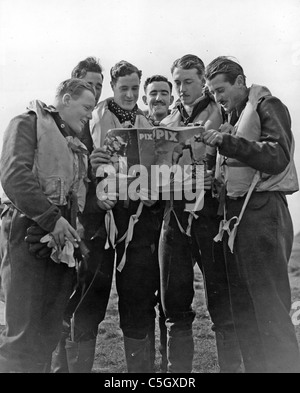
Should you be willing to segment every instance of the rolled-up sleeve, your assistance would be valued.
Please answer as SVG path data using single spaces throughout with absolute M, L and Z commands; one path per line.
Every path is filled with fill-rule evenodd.
M 2 151 L 0 163 L 0 172 L 2 187 L 5 193 L 14 206 L 29 218 L 37 222 L 46 231 L 52 231 L 57 221 L 61 217 L 60 209 L 49 201 L 44 194 L 35 176 L 32 171 L 34 163 L 37 136 L 36 135 L 36 115 L 33 113 L 26 113 L 12 119 L 4 134 Z
M 241 162 L 246 164 L 255 169 L 268 174 L 275 175 L 283 172 L 289 163 L 291 158 L 291 147 L 293 138 L 291 128 L 291 119 L 287 108 L 280 100 L 274 97 L 270 97 L 263 100 L 259 105 L 257 109 L 261 123 L 261 138 L 259 142 L 246 140 L 245 138 L 233 136 L 229 134 L 223 134 L 223 142 L 219 149 L 220 153 L 227 157 L 236 159 Z

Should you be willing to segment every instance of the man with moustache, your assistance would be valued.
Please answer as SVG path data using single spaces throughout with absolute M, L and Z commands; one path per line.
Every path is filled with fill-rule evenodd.
M 285 195 L 298 191 L 299 187 L 293 158 L 294 150 L 294 140 L 291 128 L 291 119 L 287 107 L 264 86 L 254 85 L 247 87 L 245 74 L 240 64 L 227 57 L 218 57 L 207 66 L 205 75 L 210 92 L 214 95 L 216 101 L 222 105 L 228 117 L 228 122 L 223 125 L 220 130 L 210 125 L 204 134 L 203 139 L 206 144 L 218 148 L 220 156 L 217 174 L 224 183 L 226 195 L 225 208 L 226 214 L 218 239 L 224 238 L 227 271 L 234 322 L 240 345 L 246 373 L 300 373 L 299 351 L 295 330 L 290 317 L 291 301 L 291 293 L 288 274 L 288 265 L 293 243 L 293 227 Z
M 150 358 L 148 333 L 155 317 L 155 294 L 159 286 L 159 273 L 157 252 L 162 213 L 159 204 L 155 204 L 151 201 L 119 200 L 113 210 L 113 214 L 118 232 L 118 238 L 116 250 L 117 254 L 117 265 L 116 282 L 119 301 L 120 326 L 123 332 L 126 359 L 128 372 L 133 373 L 143 373 L 152 371 Z M 111 85 L 113 92 L 113 97 L 100 102 L 94 111 L 91 126 L 91 133 L 94 145 L 94 150 L 91 156 L 91 163 L 95 174 L 100 165 L 110 163 L 110 156 L 103 147 L 103 143 L 108 130 L 115 128 L 149 128 L 153 126 L 137 106 L 142 72 L 135 66 L 124 60 L 117 63 L 111 70 Z M 133 230 L 133 236 L 131 241 L 128 236 Z
M 148 110 L 147 117 L 154 126 L 158 126 L 162 120 L 170 114 L 170 110 L 169 107 L 173 104 L 174 98 L 172 94 L 173 85 L 167 78 L 161 75 L 154 75 L 145 79 L 144 88 L 145 95 L 142 97 L 145 105 L 148 106 Z M 158 305 L 160 337 L 160 345 L 159 349 L 162 357 L 160 364 L 160 368 L 162 372 L 167 372 L 167 357 L 166 353 L 167 343 L 167 331 L 165 321 L 165 317 L 163 312 L 159 294 L 158 297 Z M 151 360 L 151 364 L 154 364 L 155 356 L 155 318 L 153 321 L 153 327 L 149 333 Z
M 169 107 L 173 104 L 174 98 L 172 95 L 172 83 L 165 77 L 161 75 L 154 75 L 147 78 L 144 84 L 144 90 L 145 94 L 143 97 L 143 101 L 145 105 L 149 107 L 148 110 L 148 118 L 153 124 L 155 126 L 159 125 L 164 118 L 170 114 Z
M 197 262 L 203 274 L 206 289 L 207 305 L 213 324 L 216 337 L 219 364 L 221 373 L 237 373 L 242 371 L 239 347 L 232 319 L 229 297 L 229 292 L 221 244 L 215 244 L 213 240 L 218 232 L 220 220 L 218 216 L 219 200 L 215 197 L 212 187 L 212 173 L 215 167 L 216 149 L 207 147 L 204 165 L 204 178 L 205 194 L 202 208 L 198 209 L 193 216 L 185 210 L 186 200 L 167 202 L 159 253 L 160 259 L 162 305 L 167 319 L 168 333 L 168 352 L 169 372 L 191 372 L 194 352 L 192 325 L 195 315 L 192 306 L 194 294 L 194 263 Z M 205 84 L 204 75 L 205 68 L 201 59 L 196 56 L 188 54 L 178 59 L 173 63 L 171 70 L 177 94 L 180 98 L 171 114 L 160 123 L 168 127 L 185 126 L 199 122 L 205 126 L 213 124 L 217 130 L 222 123 L 222 117 L 220 109 L 204 88 Z

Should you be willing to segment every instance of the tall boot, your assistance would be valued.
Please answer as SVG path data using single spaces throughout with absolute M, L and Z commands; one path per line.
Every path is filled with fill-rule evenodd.
M 69 340 L 66 340 L 66 347 L 65 345 L 66 350 L 69 372 L 72 373 L 91 373 L 94 361 L 95 354 L 96 338 L 91 340 L 77 342 Z
M 65 346 L 66 344 L 66 335 L 62 335 L 62 336 L 52 356 L 52 373 L 69 373 L 67 357 Z
M 239 344 L 238 339 L 234 330 L 224 330 L 222 331 L 216 331 L 216 341 L 218 357 L 219 369 L 220 367 L 220 373 L 243 373 L 244 371 L 243 362 Z
M 124 344 L 126 360 L 128 373 L 150 373 L 151 371 L 150 353 L 149 342 L 149 338 L 147 337 L 141 340 L 129 338 L 124 336 Z
M 168 341 L 167 353 L 168 359 L 168 373 L 191 373 L 193 368 L 194 346 L 192 331 L 187 331 L 185 332 L 178 332 L 176 336 L 170 336 L 169 334 Z

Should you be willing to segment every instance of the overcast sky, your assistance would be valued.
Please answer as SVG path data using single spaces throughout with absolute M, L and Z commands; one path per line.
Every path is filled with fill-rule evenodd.
M 52 104 L 55 89 L 61 81 L 70 77 L 70 72 L 78 62 L 88 56 L 97 56 L 104 68 L 105 79 L 102 99 L 112 95 L 109 83 L 109 70 L 119 59 L 127 60 L 139 67 L 143 72 L 142 83 L 148 76 L 158 73 L 171 78 L 170 67 L 174 60 L 188 53 L 197 54 L 206 64 L 219 55 L 233 55 L 244 68 L 249 86 L 253 83 L 265 85 L 289 107 L 293 121 L 293 129 L 296 141 L 296 165 L 300 175 L 300 106 L 299 102 L 300 78 L 300 0 L 114 0 L 0 0 L 0 146 L 2 142 L 2 135 L 10 119 L 23 111 L 30 100 L 37 98 Z M 288 198 L 296 232 L 300 231 L 300 192 Z M 140 98 L 139 105 L 144 109 Z

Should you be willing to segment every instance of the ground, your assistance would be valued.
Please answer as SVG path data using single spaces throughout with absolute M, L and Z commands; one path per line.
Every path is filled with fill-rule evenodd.
M 94 364 L 93 372 L 98 373 L 122 373 L 126 372 L 126 367 L 123 347 L 122 334 L 118 324 L 117 297 L 114 285 L 112 294 L 109 304 L 106 318 L 100 326 L 97 342 L 96 354 Z M 193 373 L 219 373 L 218 367 L 214 334 L 211 330 L 211 322 L 205 304 L 204 290 L 202 276 L 200 270 L 196 267 L 195 274 L 195 293 L 194 308 L 197 314 L 194 324 L 195 350 L 194 367 Z M 299 301 L 300 303 L 300 233 L 295 239 L 293 251 L 289 266 L 289 273 L 292 292 L 293 303 Z M 299 321 L 299 326 L 296 326 L 296 332 L 300 346 L 300 316 L 296 319 Z M 159 354 L 157 352 L 156 367 L 158 371 Z M 296 310 L 292 310 L 291 317 L 295 314 Z
M 117 296 L 114 284 L 107 312 L 106 318 L 100 326 L 97 342 L 96 352 L 93 370 L 94 373 L 126 373 L 126 368 L 122 335 L 119 325 L 117 305 Z M 215 341 L 213 332 L 211 330 L 211 322 L 205 304 L 203 281 L 198 266 L 195 271 L 195 293 L 194 308 L 197 314 L 194 324 L 195 350 L 194 367 L 194 373 L 218 373 L 218 368 Z M 292 255 L 289 266 L 289 273 L 292 292 L 292 297 L 293 303 L 300 302 L 300 233 L 295 239 Z M 296 310 L 292 310 L 291 314 L 299 325 L 295 328 L 300 346 L 300 315 L 296 318 Z M 3 323 L 3 303 L 0 302 L 0 324 Z M 157 352 L 156 367 L 158 372 L 159 355 Z M 300 309 L 300 303 L 298 309 Z

